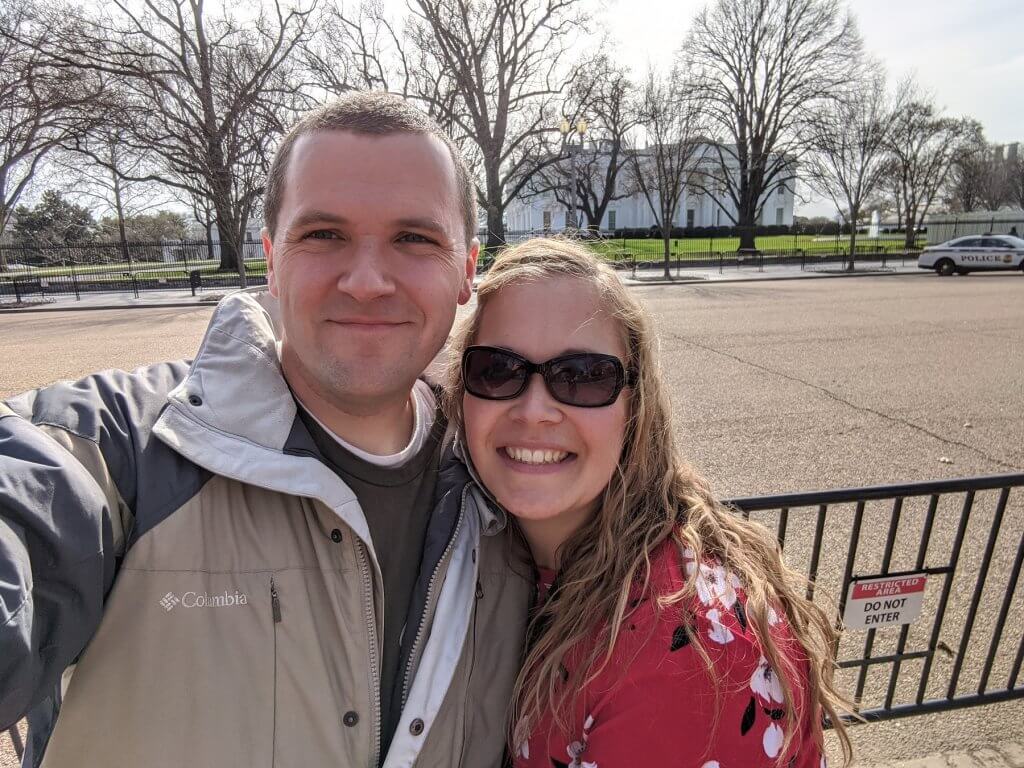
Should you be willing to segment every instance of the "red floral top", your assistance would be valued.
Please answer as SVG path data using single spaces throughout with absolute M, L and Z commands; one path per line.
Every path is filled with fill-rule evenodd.
M 549 712 L 515 754 L 515 768 L 636 768 L 656 765 L 660 768 L 824 768 L 825 761 L 814 740 L 816 725 L 806 714 L 786 753 L 782 753 L 785 714 L 781 684 L 763 655 L 744 614 L 745 601 L 739 581 L 714 562 L 700 565 L 696 578 L 697 596 L 686 620 L 678 606 L 665 607 L 658 616 L 651 599 L 641 599 L 625 621 L 609 663 L 577 698 L 569 733 L 559 730 Z M 666 594 L 677 591 L 698 568 L 688 549 L 681 558 L 678 546 L 670 541 L 660 546 L 653 559 L 650 594 Z M 807 670 L 806 657 L 773 611 L 768 617 L 780 651 L 791 654 L 797 668 Z M 719 691 L 692 642 L 698 636 L 712 663 Z M 554 573 L 540 573 L 542 597 L 553 582 Z M 803 703 L 806 690 L 806 676 L 796 682 L 795 694 Z M 581 654 L 570 654 L 568 666 Z

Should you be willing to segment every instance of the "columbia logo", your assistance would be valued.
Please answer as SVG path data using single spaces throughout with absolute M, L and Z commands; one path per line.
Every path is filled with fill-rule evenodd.
M 159 602 L 162 607 L 168 612 L 169 612 L 180 603 L 179 598 L 171 592 L 168 592 Z

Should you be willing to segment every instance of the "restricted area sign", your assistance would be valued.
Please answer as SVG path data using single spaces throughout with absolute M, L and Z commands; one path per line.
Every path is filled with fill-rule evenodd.
M 846 629 L 860 630 L 877 628 L 889 625 L 900 625 L 912 623 L 917 619 L 921 611 L 927 580 L 927 574 L 916 574 L 858 579 L 850 584 L 843 618 Z

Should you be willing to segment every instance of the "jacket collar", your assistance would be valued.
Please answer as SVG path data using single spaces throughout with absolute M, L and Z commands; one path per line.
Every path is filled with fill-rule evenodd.
M 278 338 L 271 315 L 274 310 L 274 300 L 265 292 L 245 291 L 230 295 L 218 304 L 196 357 L 186 377 L 168 396 L 169 402 L 189 415 L 191 419 L 210 429 L 254 445 L 279 451 L 283 449 L 296 418 L 296 404 L 282 373 L 277 350 Z
M 481 530 L 484 535 L 494 535 L 502 531 L 508 523 L 508 514 L 481 481 L 465 445 L 462 434 L 458 432 L 454 437 L 452 451 L 454 455 L 465 467 L 473 483 L 477 498 L 481 521 Z

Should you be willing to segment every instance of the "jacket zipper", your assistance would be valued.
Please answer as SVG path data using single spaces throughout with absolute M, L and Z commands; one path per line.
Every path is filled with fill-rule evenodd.
M 367 768 L 376 768 L 379 764 L 381 743 L 380 728 L 381 713 L 377 626 L 374 611 L 374 599 L 373 584 L 370 568 L 369 558 L 364 545 L 361 541 L 357 541 L 357 545 L 364 588 L 367 594 L 367 598 L 364 602 L 364 613 L 370 636 L 370 670 L 374 685 L 371 694 L 373 705 L 373 744 L 372 757 Z
M 275 624 L 281 623 L 281 611 L 279 597 L 273 577 L 270 578 L 270 589 L 272 613 L 272 617 Z
M 459 514 L 455 528 L 446 548 L 437 563 L 432 573 L 428 586 L 424 608 L 410 652 L 404 675 L 401 702 L 401 707 L 403 711 L 408 697 L 410 683 L 410 674 L 418 656 L 417 652 L 424 633 L 426 621 L 438 574 L 441 568 L 449 558 L 459 534 L 464 517 L 467 493 L 470 486 L 468 484 L 463 488 Z
M 271 766 L 276 763 L 276 729 L 277 707 L 277 659 L 278 625 L 281 621 L 281 610 L 279 597 L 273 575 L 270 579 L 271 610 L 273 622 L 273 678 L 272 695 L 273 721 L 271 757 Z

